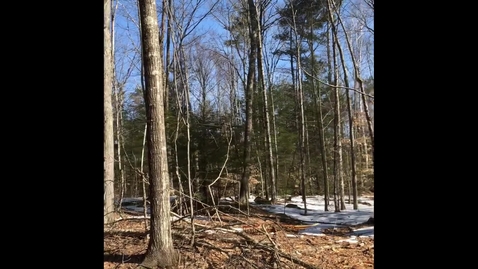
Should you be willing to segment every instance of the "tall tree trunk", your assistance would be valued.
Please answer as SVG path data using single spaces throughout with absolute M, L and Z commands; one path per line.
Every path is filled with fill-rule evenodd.
M 278 149 L 277 136 L 277 132 L 276 119 L 274 109 L 274 100 L 272 91 L 272 87 L 270 85 L 269 94 L 271 99 L 271 103 L 272 113 L 271 112 L 272 117 L 273 129 L 274 137 L 274 141 L 275 161 L 275 171 L 276 179 L 275 184 L 271 187 L 275 189 L 276 195 L 277 193 L 277 187 L 279 180 L 279 158 Z
M 362 115 L 364 114 L 363 109 L 363 104 L 362 106 L 363 99 L 358 99 L 359 107 L 359 115 L 358 134 L 362 136 L 362 150 L 363 162 L 361 180 L 361 188 L 365 187 L 364 183 L 367 177 L 367 172 L 369 168 L 369 158 L 368 147 L 366 129 L 365 131 L 366 120 Z M 358 88 L 358 83 L 356 80 L 355 83 L 354 89 Z
M 179 208 L 178 210 L 179 214 L 183 214 L 184 210 L 183 211 L 184 194 L 183 185 L 181 177 L 179 158 L 178 145 L 178 139 L 180 131 L 181 121 L 181 110 L 179 109 L 176 120 L 176 128 L 174 138 L 174 149 L 175 165 L 175 169 L 176 177 L 178 181 L 179 194 L 177 200 L 178 198 L 178 203 Z M 175 84 L 176 94 L 176 98 L 178 106 L 178 108 L 181 102 L 179 92 L 177 88 L 177 83 L 173 83 Z M 190 196 L 192 196 L 192 193 L 189 193 Z
M 112 64 L 113 72 L 112 78 L 114 85 L 113 89 L 114 95 L 115 112 L 116 134 L 116 151 L 118 162 L 118 168 L 120 183 L 119 188 L 120 186 L 119 197 L 117 207 L 118 212 L 121 208 L 122 203 L 126 190 L 125 173 L 123 165 L 123 158 L 121 150 L 124 146 L 123 133 L 123 119 L 122 115 L 123 109 L 123 84 L 119 83 L 117 78 L 116 69 L 114 64 Z M 111 53 L 113 60 L 115 56 L 115 16 L 118 5 L 117 1 L 115 6 L 114 11 L 112 9 L 111 22 L 111 36 L 112 44 Z
M 351 180 L 352 185 L 353 199 L 353 209 L 358 210 L 357 189 L 356 164 L 355 153 L 355 148 L 354 127 L 353 129 L 354 123 L 354 117 L 352 111 L 352 107 L 350 95 L 350 92 L 347 88 L 346 92 L 346 96 L 347 108 L 349 122 L 348 127 L 349 127 L 350 151 Z M 343 69 L 344 81 L 345 87 L 350 88 L 349 85 L 348 74 L 345 63 L 344 54 L 338 39 L 337 33 L 338 32 L 334 31 L 335 40 L 337 44 L 337 49 L 338 49 L 342 67 Z
M 208 194 L 208 188 L 207 188 L 209 181 L 207 178 L 208 170 L 207 145 L 207 135 L 208 137 L 207 128 L 207 83 L 207 79 L 201 77 L 202 84 L 200 82 L 201 92 L 201 124 L 201 137 L 199 141 L 199 152 L 200 156 L 199 161 L 199 185 L 201 196 L 201 201 L 206 204 L 212 205 L 210 197 Z
M 194 245 L 195 235 L 195 226 L 193 221 L 194 219 L 194 211 L 193 190 L 193 186 L 191 170 L 191 144 L 190 121 L 190 111 L 189 104 L 190 102 L 189 89 L 187 86 L 185 90 L 186 104 L 186 116 L 187 138 L 187 167 L 188 185 L 190 208 L 191 227 L 192 233 L 191 242 L 191 246 Z
M 143 134 L 143 138 L 141 155 L 140 168 L 140 173 L 142 185 L 143 208 L 143 214 L 145 222 L 144 223 L 146 232 L 148 229 L 147 217 L 148 215 L 148 205 L 147 207 L 148 202 L 148 198 L 149 192 L 147 191 L 146 184 L 148 179 L 143 171 L 144 169 L 144 155 L 146 143 L 147 129 L 147 124 L 145 124 L 145 126 Z M 144 90 L 144 84 L 142 89 Z
M 148 246 L 142 266 L 149 268 L 175 266 L 178 262 L 178 254 L 174 249 L 171 233 L 170 212 L 170 182 L 169 177 L 165 126 L 163 73 L 159 37 L 159 30 L 157 18 L 156 3 L 154 0 L 139 0 L 139 7 L 141 23 L 141 34 L 146 85 L 145 94 L 145 101 L 147 121 L 147 137 L 151 201 L 151 219 L 150 238 Z
M 340 212 L 339 196 L 338 192 L 339 190 L 338 182 L 342 176 L 341 158 L 342 159 L 341 153 L 340 128 L 340 113 L 338 85 L 338 68 L 336 60 L 335 43 L 334 37 L 330 41 L 330 32 L 332 31 L 332 27 L 330 27 L 328 35 L 328 41 L 327 45 L 331 47 L 331 52 L 329 52 L 329 84 L 334 85 L 333 92 L 334 90 L 334 156 L 333 160 L 334 166 L 334 179 L 333 183 L 334 201 L 334 212 Z M 334 24 L 333 17 L 329 17 L 330 21 L 329 22 L 330 26 Z M 333 82 L 331 82 L 333 73 Z
M 328 211 L 329 197 L 329 193 L 327 156 L 325 144 L 324 131 L 323 117 L 322 112 L 322 99 L 321 90 L 320 86 L 316 84 L 315 78 L 317 77 L 317 73 L 315 69 L 315 56 L 313 48 L 313 44 L 311 41 L 309 44 L 311 56 L 312 74 L 312 84 L 314 96 L 314 101 L 316 105 L 317 113 L 317 126 L 319 137 L 319 150 L 321 154 L 322 173 L 324 184 L 324 201 L 325 199 L 324 207 L 324 211 Z M 320 177 L 317 175 L 318 179 Z
M 259 152 L 257 148 L 256 149 L 256 156 L 259 170 L 260 176 L 261 188 L 261 192 L 260 197 L 265 197 L 268 201 L 269 197 L 269 188 L 268 183 L 265 176 L 264 177 L 264 172 L 262 168 L 262 164 L 259 156 Z
M 307 162 L 307 175 L 306 179 L 308 183 L 309 187 L 309 194 L 311 195 L 313 194 L 312 179 L 311 163 L 310 152 L 309 134 L 308 130 L 309 128 L 307 122 L 307 117 L 305 117 L 305 148 L 306 154 L 305 158 Z
M 360 75 L 360 69 L 357 61 L 356 61 L 352 46 L 338 11 L 338 8 L 335 3 L 330 0 L 327 0 L 330 14 L 334 9 L 338 21 L 344 31 L 345 35 L 344 35 L 346 43 L 350 53 L 350 55 L 354 69 L 354 75 L 355 79 L 359 84 L 363 102 L 365 114 L 367 121 L 367 125 L 369 130 L 369 134 L 371 139 L 372 159 L 374 160 L 374 133 L 372 120 L 368 109 L 368 105 L 365 93 L 364 84 L 362 79 Z
M 112 99 L 113 77 L 112 39 L 111 36 L 111 10 L 112 12 L 111 0 L 104 0 L 104 223 L 111 223 L 114 219 L 114 141 L 113 118 Z
M 248 64 L 249 64 L 245 91 L 246 103 L 246 122 L 244 136 L 243 170 L 240 185 L 239 199 L 240 203 L 248 206 L 249 190 L 249 183 L 251 159 L 251 140 L 253 132 L 253 120 L 252 116 L 253 110 L 253 96 L 255 85 L 255 81 L 254 81 L 256 69 L 255 67 L 257 55 L 257 44 L 258 32 L 257 11 L 255 5 L 254 0 L 248 0 L 248 10 L 250 21 L 249 30 L 250 46 Z
M 261 159 L 263 151 L 261 147 L 263 145 L 265 149 L 266 142 L 266 138 L 265 135 L 262 136 L 263 140 L 263 144 L 260 144 L 261 139 L 260 141 L 259 131 L 254 134 L 256 135 L 257 139 L 254 144 L 255 144 L 255 151 L 257 162 L 257 163 L 259 170 L 261 185 L 263 182 L 264 186 L 264 193 L 260 195 L 262 197 L 268 200 L 269 200 L 270 196 L 270 189 L 271 185 L 269 182 L 267 173 L 268 169 L 268 165 L 267 158 L 264 163 L 264 167 L 263 167 Z M 257 129 L 261 129 L 261 127 L 256 127 Z M 259 124 L 258 122 L 258 126 L 260 126 Z M 263 130 L 264 126 L 262 126 Z
M 159 33 L 160 37 L 160 48 L 162 52 L 163 50 L 164 44 L 163 40 L 164 32 L 166 32 L 166 49 L 165 51 L 166 55 L 164 63 L 165 73 L 164 85 L 165 89 L 164 93 L 165 111 L 169 111 L 169 71 L 170 55 L 170 51 L 171 37 L 170 39 L 171 31 L 171 12 L 172 14 L 171 0 L 162 0 L 161 28 L 161 32 Z
M 267 157 L 267 166 L 271 181 L 271 203 L 275 205 L 277 196 L 275 185 L 276 185 L 276 180 L 274 164 L 274 160 L 272 148 L 271 137 L 271 128 L 269 114 L 268 98 L 266 88 L 264 74 L 263 62 L 262 45 L 262 34 L 258 34 L 257 47 L 257 60 L 259 80 L 261 84 L 261 90 L 264 103 L 263 110 L 265 126 L 265 142 Z M 261 29 L 260 20 L 257 20 L 258 24 L 258 32 L 261 33 Z
M 120 86 L 115 89 L 116 119 L 116 133 L 117 149 L 118 169 L 120 181 L 120 196 L 118 200 L 118 208 L 120 208 L 126 189 L 125 175 L 123 162 L 123 158 L 121 149 L 124 148 L 124 141 L 122 133 L 123 133 L 123 119 L 122 115 L 123 109 L 123 88 L 124 87 Z
M 301 52 L 301 42 L 298 37 L 299 35 L 297 30 L 295 10 L 291 4 L 293 15 L 292 13 L 294 36 L 296 64 L 297 73 L 296 74 L 297 88 L 296 92 L 299 118 L 299 145 L 300 160 L 299 167 L 300 171 L 301 187 L 302 198 L 304 205 L 304 215 L 307 215 L 306 189 L 305 174 L 305 134 L 305 124 L 304 101 L 304 96 L 302 82 L 302 76 L 301 55 L 300 50 Z

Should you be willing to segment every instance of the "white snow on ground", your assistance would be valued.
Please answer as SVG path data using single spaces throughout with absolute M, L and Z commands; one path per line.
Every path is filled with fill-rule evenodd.
M 323 236 L 322 230 L 329 228 L 338 228 L 347 225 L 354 225 L 366 222 L 374 213 L 374 202 L 373 198 L 361 197 L 358 200 L 358 210 L 353 210 L 353 205 L 347 203 L 348 199 L 346 199 L 346 209 L 339 212 L 334 212 L 333 200 L 329 202 L 328 211 L 324 211 L 325 200 L 323 196 L 310 196 L 306 197 L 307 207 L 307 215 L 304 215 L 304 206 L 301 196 L 292 197 L 291 201 L 284 204 L 268 205 L 254 203 L 255 197 L 251 195 L 250 200 L 251 205 L 272 213 L 283 213 L 290 217 L 305 222 L 303 223 L 314 225 L 299 232 L 299 235 L 306 235 Z M 357 243 L 357 237 L 374 237 L 374 226 L 356 229 L 347 241 L 351 243 Z M 142 198 L 124 198 L 122 202 L 127 204 L 123 209 L 139 212 L 143 212 L 142 202 Z M 196 219 L 202 219 L 207 220 L 207 216 L 195 216 Z M 294 204 L 298 208 L 293 208 L 285 207 L 288 204 Z M 226 200 L 230 200 L 230 198 L 223 198 Z M 174 221 L 178 217 L 173 217 Z M 294 237 L 298 235 L 289 235 Z
M 346 207 L 347 209 L 340 212 L 334 212 L 335 209 L 332 201 L 329 202 L 328 211 L 324 211 L 325 200 L 323 196 L 310 196 L 306 197 L 307 207 L 307 215 L 304 215 L 304 204 L 301 196 L 292 197 L 291 201 L 281 205 L 273 205 L 255 204 L 254 199 L 250 200 L 251 204 L 264 210 L 274 213 L 282 213 L 292 218 L 303 221 L 308 224 L 315 224 L 299 232 L 299 234 L 308 235 L 323 235 L 322 229 L 343 227 L 346 225 L 354 225 L 363 223 L 373 216 L 374 206 L 374 200 L 366 197 L 362 197 L 358 198 L 358 210 L 353 210 L 353 204 L 347 204 L 348 199 L 346 199 Z M 355 230 L 352 236 L 364 236 L 374 237 L 374 226 Z M 298 206 L 298 208 L 293 208 L 285 207 L 287 204 L 293 204 Z

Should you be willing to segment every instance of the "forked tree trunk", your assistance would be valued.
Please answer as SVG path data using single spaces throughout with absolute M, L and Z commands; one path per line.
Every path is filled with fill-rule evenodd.
M 178 254 L 174 249 L 171 233 L 170 212 L 170 184 L 168 168 L 167 152 L 165 128 L 163 72 L 159 39 L 159 30 L 157 18 L 156 3 L 154 0 L 139 0 L 139 7 L 141 23 L 141 34 L 146 87 L 145 92 L 145 101 L 147 121 L 147 138 L 151 201 L 151 219 L 150 238 L 145 257 L 141 265 L 148 268 L 175 266 L 178 262 Z
M 113 114 L 112 104 L 113 68 L 112 52 L 111 31 L 111 0 L 104 0 L 104 223 L 109 223 L 114 221 L 114 143 Z

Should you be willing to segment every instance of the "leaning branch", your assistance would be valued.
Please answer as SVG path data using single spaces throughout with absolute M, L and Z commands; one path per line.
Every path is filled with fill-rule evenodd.
M 353 91 L 360 94 L 364 95 L 370 98 L 374 98 L 375 97 L 371 95 L 355 89 L 349 87 L 341 86 L 337 86 L 329 84 L 328 83 L 321 80 L 315 76 L 314 76 L 305 70 L 302 70 L 304 73 L 317 81 L 327 86 L 333 87 L 336 88 L 341 88 Z

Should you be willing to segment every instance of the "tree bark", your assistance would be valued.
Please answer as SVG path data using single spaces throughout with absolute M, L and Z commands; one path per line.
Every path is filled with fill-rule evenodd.
M 239 199 L 240 203 L 248 206 L 249 190 L 250 164 L 251 160 L 251 151 L 250 147 L 253 130 L 252 108 L 255 83 L 254 79 L 256 70 L 255 66 L 256 62 L 257 54 L 256 46 L 258 33 L 257 11 L 255 5 L 254 0 L 248 0 L 248 8 L 250 23 L 249 37 L 250 39 L 249 62 L 246 86 L 245 90 L 246 102 L 246 122 L 244 136 L 243 170 L 240 184 Z
M 276 178 L 275 173 L 273 152 L 272 148 L 271 129 L 270 119 L 269 116 L 270 112 L 268 104 L 268 99 L 265 82 L 264 73 L 263 63 L 262 46 L 262 38 L 260 21 L 258 18 L 257 23 L 258 23 L 257 28 L 259 33 L 257 36 L 257 53 L 258 57 L 257 59 L 259 80 L 261 83 L 261 90 L 263 97 L 264 104 L 263 108 L 264 116 L 264 120 L 266 129 L 265 136 L 265 143 L 267 154 L 267 168 L 270 175 L 271 181 L 271 202 L 275 205 L 277 196 L 275 185 L 276 187 Z
M 335 24 L 335 18 L 332 12 L 332 8 L 330 5 L 330 1 L 328 1 L 328 9 L 327 7 L 332 34 L 332 55 L 334 75 L 334 94 L 335 98 L 334 115 L 334 159 L 335 167 L 334 172 L 335 176 L 334 180 L 335 194 L 336 196 L 338 193 L 338 197 L 339 201 L 335 200 L 335 212 L 346 209 L 345 207 L 344 194 L 343 167 L 342 151 L 341 132 L 341 115 L 339 89 L 338 85 L 339 81 L 338 80 L 339 74 L 336 49 L 338 40 L 335 38 L 337 30 Z M 340 200 L 340 206 L 338 203 Z
M 327 156 L 325 144 L 324 131 L 323 117 L 322 112 L 322 98 L 320 86 L 316 84 L 315 79 L 317 71 L 315 69 L 316 63 L 315 56 L 313 48 L 313 44 L 310 40 L 309 46 L 311 55 L 312 75 L 312 84 L 314 95 L 314 101 L 316 106 L 317 116 L 317 126 L 319 137 L 319 150 L 321 154 L 322 173 L 323 177 L 324 187 L 324 201 L 325 199 L 324 207 L 324 211 L 328 211 L 329 197 L 329 193 Z
M 352 107 L 350 95 L 350 90 L 345 90 L 346 94 L 347 110 L 349 121 L 348 130 L 349 128 L 350 150 L 350 160 L 351 174 L 351 178 L 353 197 L 353 209 L 356 210 L 358 209 L 357 188 L 356 165 L 355 152 L 355 140 L 353 127 L 354 125 L 354 119 L 352 111 Z M 346 67 L 344 58 L 344 54 L 338 39 L 337 32 L 334 30 L 334 34 L 337 45 L 337 47 L 341 61 L 342 69 L 343 67 L 344 82 L 345 86 L 349 89 L 348 73 Z M 350 188 L 349 191 L 350 194 Z
M 360 90 L 362 97 L 367 124 L 371 141 L 372 157 L 374 161 L 374 136 L 373 123 L 369 111 L 367 101 L 365 94 L 364 84 L 362 79 L 360 75 L 360 69 L 354 55 L 351 43 L 348 36 L 346 32 L 340 16 L 337 11 L 337 7 L 333 1 L 329 0 L 327 1 L 328 5 L 330 14 L 333 8 L 336 14 L 337 19 L 345 33 L 344 37 L 349 50 L 354 69 L 354 73 L 355 79 L 358 83 L 360 87 Z M 332 14 L 329 15 L 332 16 Z
M 296 88 L 296 94 L 298 114 L 298 126 L 300 162 L 299 164 L 300 174 L 301 190 L 302 198 L 304 205 L 304 215 L 307 215 L 306 187 L 305 176 L 305 138 L 306 134 L 305 123 L 304 100 L 304 96 L 302 82 L 301 50 L 301 44 L 299 39 L 298 28 L 297 29 L 295 10 L 291 4 L 293 14 L 292 15 L 293 23 L 292 28 L 294 33 L 296 64 L 296 79 L 297 83 L 295 84 Z
M 139 0 L 139 5 L 141 24 L 141 34 L 146 87 L 145 92 L 145 99 L 147 122 L 147 139 L 150 183 L 151 203 L 151 219 L 150 238 L 145 257 L 141 265 L 148 268 L 165 267 L 175 266 L 178 262 L 178 255 L 174 248 L 171 234 L 170 211 L 170 189 L 165 128 L 163 72 L 159 39 L 159 30 L 157 18 L 156 3 L 154 0 Z
M 112 97 L 113 75 L 112 43 L 111 34 L 111 0 L 104 0 L 104 223 L 109 223 L 114 221 L 114 139 L 113 120 Z

